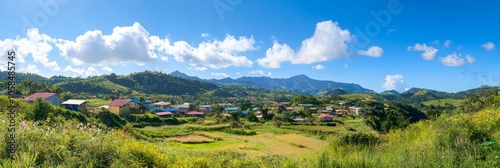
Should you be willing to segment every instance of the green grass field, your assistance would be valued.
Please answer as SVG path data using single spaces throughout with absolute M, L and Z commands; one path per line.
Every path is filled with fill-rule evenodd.
M 86 99 L 88 100 L 85 100 L 89 102 L 88 106 L 93 107 L 98 107 L 103 105 L 107 105 L 107 104 L 111 103 L 111 100 L 106 100 L 94 98 L 95 99 Z
M 438 100 L 433 100 L 425 102 L 423 102 L 423 104 L 429 106 L 431 105 L 438 106 L 438 105 L 445 106 L 446 103 L 452 104 L 454 106 L 458 106 L 460 105 L 465 101 L 461 99 L 440 99 Z

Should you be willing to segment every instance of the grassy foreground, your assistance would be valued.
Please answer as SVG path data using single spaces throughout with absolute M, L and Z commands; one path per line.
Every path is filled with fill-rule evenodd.
M 130 133 L 128 129 L 111 129 L 106 127 L 98 121 L 89 119 L 87 123 L 82 123 L 75 119 L 65 120 L 59 116 L 52 120 L 44 120 L 35 122 L 23 116 L 26 112 L 34 110 L 31 105 L 21 106 L 17 119 L 16 134 L 16 141 L 18 148 L 15 160 L 9 160 L 8 155 L 8 145 L 9 138 L 7 115 L 3 112 L 0 123 L 2 139 L 0 137 L 0 167 L 163 167 L 318 167 L 500 167 L 500 109 L 487 109 L 471 114 L 463 114 L 443 115 L 435 120 L 422 121 L 411 125 L 405 129 L 393 131 L 382 137 L 370 136 L 360 133 L 350 133 L 345 136 L 337 137 L 333 136 L 327 137 L 328 145 L 319 148 L 313 140 L 309 143 L 296 145 L 295 140 L 304 138 L 291 134 L 284 134 L 270 138 L 266 138 L 267 133 L 251 136 L 263 136 L 259 142 L 274 141 L 267 143 L 275 145 L 262 147 L 257 144 L 248 146 L 238 146 L 240 150 L 250 151 L 246 154 L 236 151 L 232 148 L 216 150 L 196 150 L 179 147 L 180 143 L 173 143 L 168 141 L 150 142 L 135 139 Z M 253 155 L 251 152 L 273 147 L 277 150 L 281 149 L 279 144 L 294 145 L 301 149 L 316 149 L 317 152 L 305 155 L 279 155 L 271 152 L 264 155 L 257 154 Z M 228 135 L 216 132 L 198 132 L 210 137 L 217 136 L 228 139 Z M 192 138 L 203 140 L 203 137 L 192 136 L 174 140 L 181 141 Z M 214 145 L 227 146 L 226 140 L 208 144 Z M 241 140 L 245 141 L 248 136 L 240 136 Z M 350 123 L 354 128 L 356 123 Z

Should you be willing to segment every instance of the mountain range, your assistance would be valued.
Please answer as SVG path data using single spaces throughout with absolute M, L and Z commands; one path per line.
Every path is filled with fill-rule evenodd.
M 177 71 L 173 71 L 170 75 L 192 80 L 200 80 L 208 82 L 217 84 L 230 85 L 243 85 L 253 87 L 260 87 L 268 89 L 285 91 L 309 95 L 315 95 L 320 92 L 325 91 L 325 92 L 330 91 L 336 89 L 341 89 L 349 93 L 361 94 L 368 93 L 376 93 L 372 90 L 367 89 L 357 84 L 318 80 L 312 79 L 307 76 L 302 74 L 288 78 L 281 78 L 259 77 L 243 77 L 235 79 L 230 78 L 216 79 L 210 79 L 206 80 L 194 76 L 190 76 L 184 73 Z
M 307 95 L 328 96 L 337 96 L 345 94 L 367 94 L 379 100 L 397 101 L 409 103 L 417 103 L 432 100 L 448 98 L 455 99 L 462 99 L 467 95 L 499 88 L 491 86 L 485 86 L 455 93 L 450 93 L 428 89 L 420 88 L 412 88 L 402 93 L 392 90 L 385 91 L 380 93 L 364 88 L 357 84 L 318 80 L 312 79 L 305 75 L 299 75 L 288 78 L 248 77 L 243 77 L 235 79 L 230 78 L 216 79 L 204 79 L 194 76 L 190 76 L 178 71 L 168 74 L 160 72 L 146 71 L 133 73 L 128 75 L 118 75 L 114 74 L 97 76 L 84 78 L 76 77 L 55 76 L 48 78 L 43 77 L 39 75 L 30 73 L 17 73 L 15 80 L 18 83 L 23 80 L 32 80 L 36 83 L 45 83 L 49 85 L 60 85 L 65 91 L 76 92 L 101 93 L 133 93 L 164 94 L 179 95 L 188 94 L 193 95 L 202 93 L 212 92 L 218 95 L 244 95 L 245 88 L 260 88 L 270 90 L 276 90 Z M 0 79 L 7 80 L 8 78 L 7 73 L 0 71 Z M 226 90 L 233 87 L 232 91 Z M 233 90 L 235 87 L 240 89 Z

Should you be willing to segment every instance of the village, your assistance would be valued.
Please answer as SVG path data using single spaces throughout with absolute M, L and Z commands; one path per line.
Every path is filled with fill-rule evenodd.
M 91 113 L 98 111 L 102 108 L 106 109 L 118 116 L 125 118 L 130 116 L 130 114 L 142 114 L 149 112 L 156 114 L 159 117 L 165 118 L 172 117 L 197 117 L 202 118 L 213 112 L 213 106 L 220 107 L 224 107 L 222 112 L 224 116 L 230 116 L 230 113 L 235 112 L 244 117 L 251 112 L 255 113 L 257 118 L 262 118 L 263 115 L 261 109 L 257 107 L 253 107 L 248 109 L 243 109 L 230 103 L 206 104 L 194 104 L 187 102 L 180 104 L 174 104 L 164 101 L 154 102 L 150 100 L 126 99 L 120 98 L 120 94 L 114 94 L 108 104 L 97 106 L 93 106 L 88 100 L 82 99 L 71 99 L 61 102 L 59 94 L 55 93 L 35 93 L 22 99 L 26 101 L 32 102 L 39 98 L 49 102 L 55 106 L 60 106 L 72 111 L 79 112 L 84 114 Z M 307 110 L 314 114 L 317 114 L 317 118 L 321 121 L 326 122 L 331 122 L 335 117 L 339 117 L 345 114 L 348 114 L 362 116 L 366 115 L 361 112 L 360 113 L 361 107 L 351 106 L 347 106 L 345 102 L 338 102 L 335 106 L 339 108 L 334 109 L 332 105 L 321 107 L 310 104 L 297 104 L 297 106 L 290 106 L 290 102 L 273 102 L 267 105 L 268 109 L 268 113 L 276 113 L 281 107 L 285 107 L 285 111 L 297 114 L 301 111 Z M 304 118 L 297 117 L 293 119 L 296 122 L 305 122 Z M 95 96 L 90 97 L 94 99 L 98 97 L 94 95 Z

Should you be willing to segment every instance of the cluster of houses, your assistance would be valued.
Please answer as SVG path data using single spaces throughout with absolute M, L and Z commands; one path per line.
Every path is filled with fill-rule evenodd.
M 114 95 L 114 100 L 108 104 L 96 108 L 105 108 L 119 116 L 126 117 L 133 113 L 142 113 L 145 111 L 154 111 L 157 116 L 161 117 L 184 116 L 189 116 L 204 117 L 207 112 L 212 112 L 212 105 L 199 105 L 197 110 L 190 109 L 190 103 L 176 104 L 172 104 L 169 102 L 157 102 L 153 103 L 150 99 L 143 102 L 135 99 L 120 99 L 119 95 Z M 296 107 L 287 106 L 289 102 L 275 102 L 270 106 L 286 106 L 286 110 L 296 112 L 298 113 L 299 109 L 308 109 L 319 114 L 318 118 L 324 121 L 332 121 L 335 116 L 341 116 L 344 114 L 352 114 L 363 115 L 360 111 L 361 107 L 352 106 L 345 109 L 340 108 L 334 109 L 331 105 L 323 109 L 319 109 L 310 104 L 300 104 Z M 37 98 L 41 98 L 56 106 L 61 106 L 69 110 L 78 111 L 84 113 L 88 113 L 91 107 L 87 107 L 88 103 L 86 100 L 71 99 L 61 103 L 60 100 L 59 95 L 55 93 L 35 93 L 23 99 L 30 102 L 34 102 Z M 247 115 L 249 111 L 241 109 L 230 103 L 221 103 L 217 105 L 224 107 L 224 111 L 225 115 L 229 115 L 230 112 L 239 112 L 243 116 Z M 257 117 L 262 118 L 262 112 L 257 108 L 252 108 L 252 111 L 255 111 Z M 346 107 L 344 102 L 340 102 L 338 107 Z M 303 119 L 297 119 L 297 121 L 303 121 Z
M 191 116 L 204 117 L 205 112 L 211 112 L 212 108 L 210 105 L 200 105 L 199 111 L 189 111 L 190 103 L 185 103 L 177 105 L 173 105 L 168 102 L 158 102 L 154 103 L 150 100 L 147 100 L 141 103 L 139 100 L 133 99 L 120 99 L 118 95 L 114 95 L 114 100 L 108 104 L 96 108 L 105 108 L 119 116 L 124 117 L 128 116 L 132 113 L 140 113 L 149 110 L 154 111 L 158 116 L 163 117 L 170 117 L 174 115 L 179 116 Z M 32 102 L 39 98 L 49 102 L 55 106 L 61 106 L 69 110 L 78 111 L 84 113 L 90 112 L 90 107 L 87 106 L 88 102 L 85 100 L 72 99 L 65 101 L 61 103 L 59 95 L 55 93 L 36 93 L 24 98 L 25 101 Z

